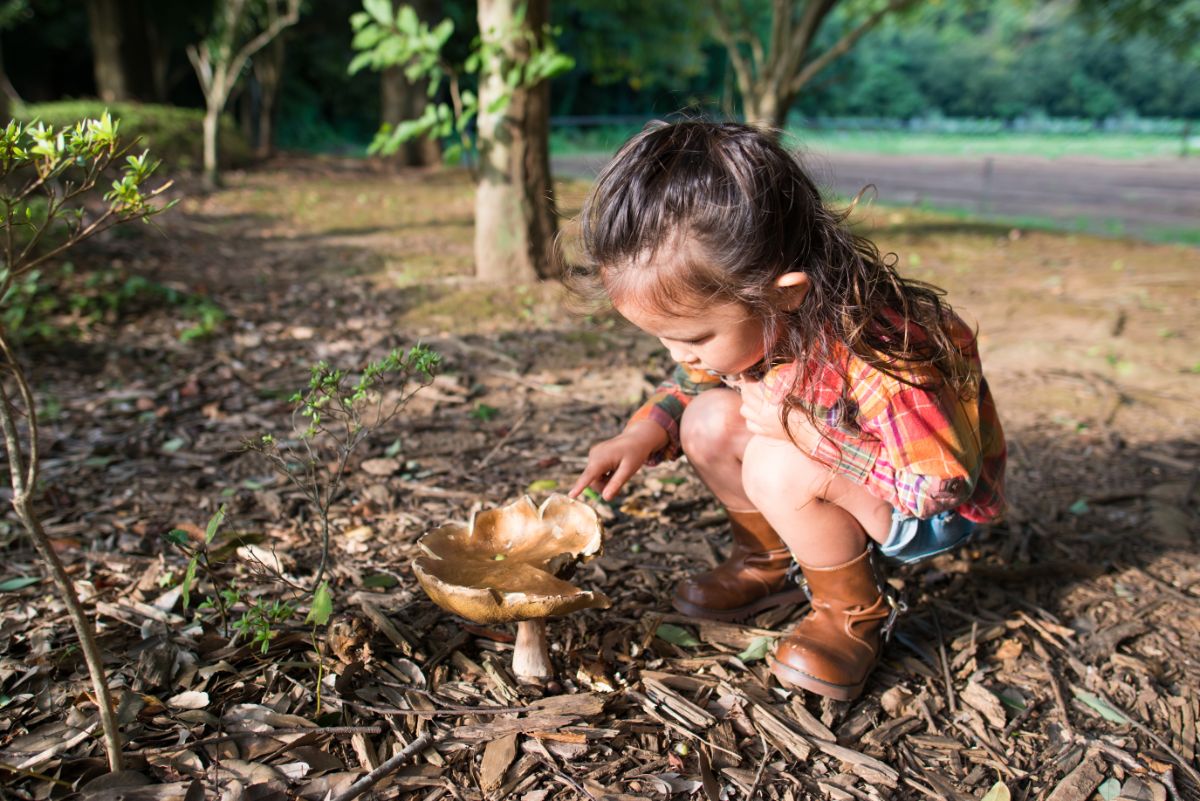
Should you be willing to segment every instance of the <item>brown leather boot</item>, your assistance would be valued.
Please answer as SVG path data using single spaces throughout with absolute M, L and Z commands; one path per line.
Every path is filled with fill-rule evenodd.
M 806 599 L 805 592 L 787 576 L 794 563 L 787 547 L 762 515 L 756 511 L 727 511 L 733 535 L 733 544 L 728 558 L 715 569 L 685 579 L 676 588 L 673 599 L 673 607 L 683 614 L 695 617 L 727 621 L 742 619 L 765 609 L 789 603 L 800 603 Z
M 892 619 L 894 608 L 882 592 L 867 550 L 854 559 L 837 566 L 820 568 L 800 564 L 810 592 L 812 609 L 778 645 L 772 659 L 771 670 L 782 683 L 838 700 L 852 700 L 859 695 L 882 650 L 883 636 Z

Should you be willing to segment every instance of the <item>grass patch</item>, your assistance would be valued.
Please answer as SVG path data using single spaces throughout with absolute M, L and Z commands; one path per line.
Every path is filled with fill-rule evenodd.
M 861 152 L 897 155 L 972 156 L 995 155 L 1014 155 L 1050 158 L 1085 157 L 1123 160 L 1153 158 L 1174 158 L 1180 156 L 1181 140 L 1176 136 L 1145 134 L 966 134 L 943 134 L 879 131 L 844 131 L 788 129 L 789 138 L 803 148 L 820 151 Z
M 56 128 L 71 126 L 83 119 L 98 118 L 107 110 L 120 122 L 121 141 L 128 143 L 140 139 L 133 152 L 139 153 L 147 148 L 155 158 L 160 159 L 167 171 L 200 169 L 203 162 L 203 110 L 163 105 L 120 102 L 107 104 L 97 100 L 67 100 L 48 103 L 25 104 L 14 109 L 14 118 L 23 122 L 41 121 Z M 221 118 L 218 152 L 222 166 L 238 166 L 252 161 L 249 147 L 240 130 L 227 115 Z

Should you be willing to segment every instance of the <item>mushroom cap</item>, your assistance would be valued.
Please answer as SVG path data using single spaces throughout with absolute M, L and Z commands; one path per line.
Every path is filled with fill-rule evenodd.
M 424 590 L 437 605 L 476 623 L 488 624 L 541 618 L 565 614 L 589 607 L 608 608 L 611 601 L 601 593 L 581 590 L 562 578 L 579 562 L 593 558 L 602 552 L 602 527 L 596 512 L 586 504 L 556 493 L 547 498 L 539 508 L 527 495 L 503 507 L 474 514 L 469 524 L 449 523 L 425 535 L 417 543 L 424 553 L 413 561 L 413 570 Z

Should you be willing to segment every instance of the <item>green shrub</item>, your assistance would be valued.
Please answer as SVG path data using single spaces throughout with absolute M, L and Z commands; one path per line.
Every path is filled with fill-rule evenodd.
M 202 165 L 203 142 L 202 135 L 203 110 L 163 105 L 118 102 L 106 104 L 99 100 L 84 99 L 25 105 L 14 110 L 14 118 L 24 123 L 39 120 L 57 129 L 71 126 L 80 120 L 100 117 L 106 109 L 120 122 L 120 134 L 122 141 L 128 142 L 139 136 L 138 152 L 149 147 L 164 162 L 176 169 L 200 169 Z M 228 116 L 223 116 L 221 123 L 218 148 L 222 167 L 235 167 L 251 162 L 250 148 L 240 130 Z

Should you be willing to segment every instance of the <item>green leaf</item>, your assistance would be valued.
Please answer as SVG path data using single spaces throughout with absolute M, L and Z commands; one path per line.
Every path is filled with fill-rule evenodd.
M 176 437 L 164 442 L 161 448 L 162 452 L 170 454 L 179 451 L 186 444 L 186 440 L 180 437 Z
M 310 623 L 319 626 L 325 625 L 333 612 L 332 599 L 327 582 L 322 582 L 314 595 L 310 610 L 305 620 L 306 625 Z
M 661 624 L 656 631 L 656 636 L 666 641 L 682 647 L 692 647 L 701 645 L 701 642 L 689 631 L 681 627 L 670 624 Z
M 477 420 L 485 422 L 492 420 L 499 414 L 499 409 L 484 403 L 478 403 L 470 413 L 471 417 Z
M 396 586 L 399 582 L 393 575 L 383 573 L 369 575 L 365 577 L 362 582 L 362 586 L 368 588 L 374 588 L 389 589 Z
M 210 519 L 207 525 L 205 539 L 205 543 L 208 544 L 214 539 L 220 526 L 224 521 L 226 509 L 226 505 L 222 504 L 218 510 Z
M 172 529 L 171 531 L 164 535 L 164 539 L 173 544 L 180 546 L 185 546 L 189 544 L 189 536 L 187 532 L 180 529 Z
M 395 26 L 398 31 L 411 37 L 417 36 L 419 32 L 420 23 L 416 13 L 411 6 L 405 5 L 400 8 L 396 17 Z
M 539 479 L 530 483 L 526 489 L 527 492 L 532 493 L 548 492 L 552 491 L 558 487 L 558 481 L 554 479 Z
M 997 781 L 988 791 L 980 801 L 1011 801 L 1011 792 L 1002 781 Z
M 366 13 L 370 15 L 380 25 L 386 27 L 391 27 L 393 21 L 391 0 L 364 0 L 363 7 Z M 412 12 L 411 8 L 408 8 L 409 12 Z
M 195 577 L 198 561 L 198 555 L 194 555 L 189 561 L 181 586 L 181 590 L 182 608 L 187 609 L 190 602 L 190 590 Z
M 742 662 L 748 662 L 765 659 L 766 656 L 770 651 L 774 638 L 764 636 L 760 636 L 755 638 L 745 650 L 737 655 Z
M 1129 723 L 1128 718 L 1099 697 L 1082 689 L 1072 686 L 1072 694 L 1081 701 L 1106 720 L 1120 724 Z
M 1120 795 L 1121 785 L 1120 781 L 1115 778 L 1110 777 L 1099 785 L 1097 789 L 1100 795 L 1107 801 L 1112 801 Z
M 1071 505 L 1068 509 L 1069 513 L 1076 516 L 1086 514 L 1089 510 L 1089 506 L 1086 499 L 1080 498 Z
M 42 578 L 38 577 L 22 576 L 8 579 L 0 583 L 0 592 L 9 592 L 19 590 L 40 582 Z

